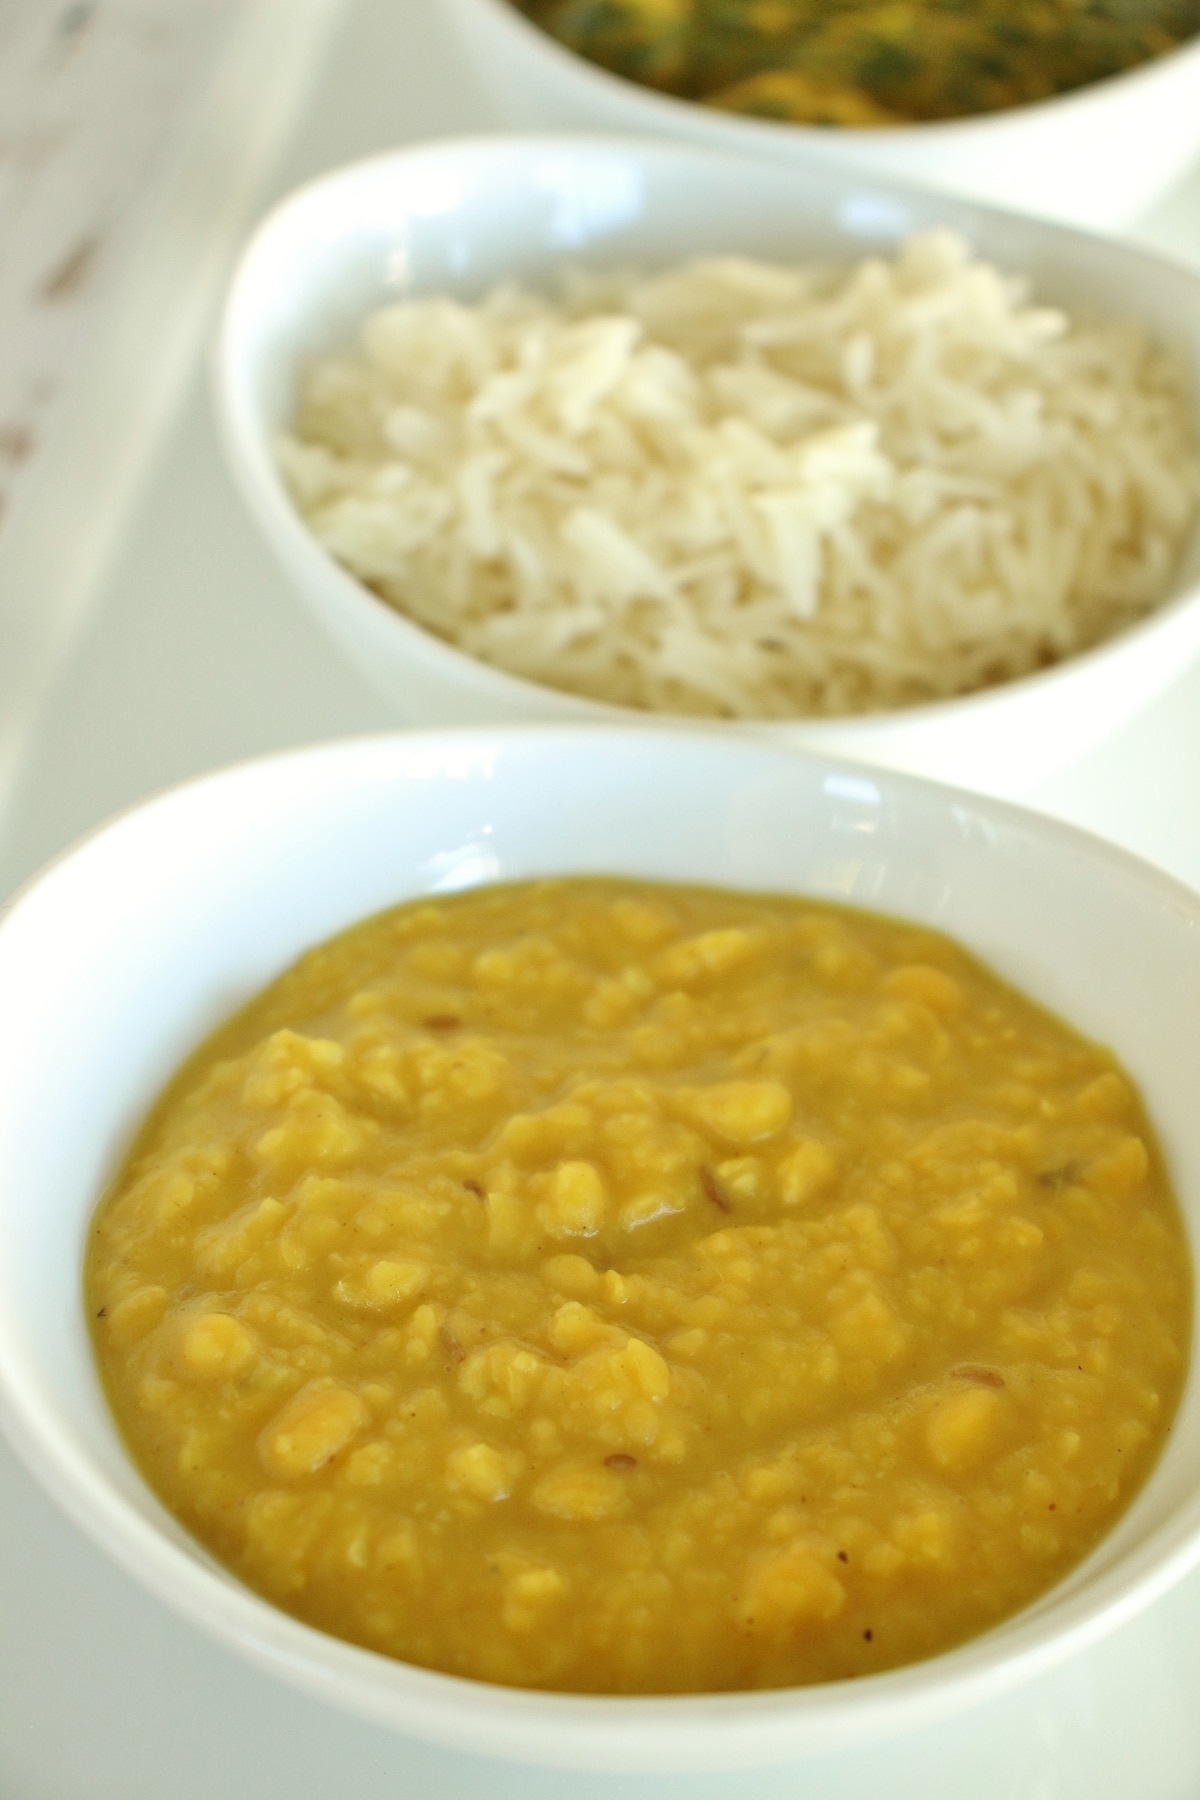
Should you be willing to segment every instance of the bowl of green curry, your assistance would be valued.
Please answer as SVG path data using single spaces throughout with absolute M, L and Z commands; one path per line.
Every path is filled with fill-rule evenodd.
M 446 0 L 466 48 L 498 106 L 513 125 L 656 131 L 759 154 L 797 157 L 908 177 L 996 203 L 1089 225 L 1123 225 L 1155 199 L 1200 155 L 1200 0 L 834 0 Z

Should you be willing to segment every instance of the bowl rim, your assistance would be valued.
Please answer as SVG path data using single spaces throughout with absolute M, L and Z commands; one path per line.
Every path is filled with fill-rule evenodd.
M 0 1430 L 68 1518 L 171 1609 L 275 1675 L 391 1729 L 476 1753 L 559 1768 L 658 1769 L 740 1767 L 799 1760 L 936 1721 L 1047 1672 L 1137 1616 L 1200 1563 L 1200 1491 L 1173 1509 L 1135 1553 L 1100 1574 L 1090 1601 L 1073 1586 L 1055 1602 L 1058 1586 L 991 1630 L 943 1654 L 852 1682 L 746 1693 L 651 1696 L 580 1695 L 502 1687 L 399 1663 L 306 1626 L 238 1582 L 200 1547 L 190 1549 L 132 1505 L 46 1400 L 17 1332 L 0 1310 Z M 135 834 L 175 811 L 241 783 L 258 784 L 260 818 L 281 784 L 324 771 L 347 785 L 363 778 L 402 786 L 440 755 L 439 780 L 451 779 L 454 756 L 534 752 L 545 759 L 560 745 L 581 745 L 602 755 L 624 739 L 646 756 L 676 752 L 680 742 L 644 726 L 522 724 L 367 734 L 258 755 L 174 784 L 126 807 L 67 846 L 21 885 L 0 910 L 0 977 L 13 924 L 63 883 L 86 879 L 89 861 L 125 833 Z M 1135 883 L 1154 906 L 1184 917 L 1200 943 L 1200 893 L 1107 839 L 1028 808 L 900 771 L 871 769 L 820 751 L 751 738 L 730 739 L 698 725 L 689 732 L 698 754 L 823 772 L 918 797 L 1018 832 L 1065 857 L 1088 859 L 1101 875 Z M 1068 1615 L 1046 1636 L 1043 1614 L 1057 1607 Z M 1200 1249 L 1200 1220 L 1188 1233 L 1193 1251 Z M 143 1491 L 153 1494 L 129 1457 Z
M 563 722 L 605 719 L 627 725 L 649 722 L 660 728 L 701 723 L 732 733 L 802 728 L 807 742 L 835 750 L 843 740 L 894 728 L 952 727 L 966 714 L 976 721 L 1017 698 L 1051 695 L 1085 681 L 1150 639 L 1185 635 L 1190 655 L 1200 646 L 1200 569 L 1173 576 L 1173 591 L 1119 631 L 1056 662 L 984 688 L 905 706 L 852 713 L 721 718 L 644 710 L 587 696 L 514 673 L 456 646 L 382 598 L 344 567 L 309 529 L 288 491 L 270 444 L 271 432 L 242 376 L 242 361 L 255 318 L 251 295 L 260 265 L 296 218 L 340 192 L 422 167 L 463 161 L 484 166 L 502 157 L 522 163 L 541 155 L 620 156 L 752 170 L 776 180 L 788 173 L 778 162 L 750 158 L 732 148 L 642 134 L 532 131 L 464 134 L 379 152 L 327 170 L 286 193 L 262 216 L 243 248 L 228 286 L 210 359 L 211 381 L 221 439 L 243 499 L 307 605 L 316 584 L 373 628 L 409 644 L 450 678 L 481 686 L 526 706 L 551 706 Z M 1112 258 L 1194 284 L 1200 309 L 1200 271 L 1161 250 L 981 200 L 932 192 L 914 180 L 815 165 L 803 171 L 807 180 L 924 204 L 1023 228 L 1048 239 L 1099 249 Z M 510 14 L 522 29 L 546 38 L 506 0 L 465 0 Z M 1200 431 L 1200 360 L 1189 357 L 1193 379 L 1192 410 Z M 1180 562 L 1194 559 L 1200 539 L 1199 513 Z M 1200 60 L 1199 33 L 1188 49 Z
M 510 0 L 444 0 L 453 11 L 484 13 L 531 53 L 544 50 L 548 68 L 569 69 L 593 86 L 595 92 L 629 102 L 632 95 L 642 98 L 652 112 L 665 107 L 665 116 L 683 121 L 698 116 L 726 123 L 747 143 L 771 144 L 782 134 L 793 134 L 818 144 L 831 138 L 857 145 L 884 144 L 921 138 L 950 150 L 956 138 L 968 139 L 1004 123 L 1061 116 L 1079 105 L 1123 94 L 1152 80 L 1162 66 L 1200 58 L 1200 30 L 1163 52 L 1130 66 L 1064 91 L 989 112 L 871 127 L 823 126 L 735 112 L 665 92 L 617 73 L 570 48 L 534 22 Z

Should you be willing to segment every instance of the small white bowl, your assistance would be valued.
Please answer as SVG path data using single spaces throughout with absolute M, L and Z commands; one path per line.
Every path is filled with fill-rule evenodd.
M 69 851 L 16 898 L 0 923 L 0 1422 L 20 1455 L 74 1522 L 167 1605 L 283 1680 L 405 1733 L 532 1764 L 632 1770 L 744 1768 L 868 1743 L 919 1726 L 1032 1679 L 1132 1617 L 1200 1561 L 1200 1387 L 1193 1372 L 1162 1459 L 1119 1525 L 1067 1579 L 1010 1621 L 948 1654 L 883 1675 L 800 1690 L 676 1698 L 579 1697 L 491 1687 L 396 1663 L 301 1625 L 237 1583 L 170 1518 L 131 1465 L 98 1383 L 83 1313 L 81 1266 L 91 1213 L 153 1098 L 193 1045 L 311 944 L 394 901 L 472 884 L 556 873 L 604 872 L 811 894 L 904 916 L 947 931 L 1092 1038 L 1111 1043 L 1143 1090 L 1185 1214 L 1193 1253 L 1200 1240 L 1200 896 L 1103 842 L 991 800 L 715 732 L 555 727 L 369 738 L 277 756 L 199 780 L 140 806 Z
M 824 128 L 754 119 L 666 95 L 617 76 L 569 50 L 529 21 L 507 0 L 445 0 L 465 51 L 506 123 L 517 129 L 592 129 L 683 138 L 715 149 L 873 173 L 911 181 L 1092 228 L 1127 224 L 1191 166 L 1200 152 L 1200 37 L 1137 68 L 1054 98 L 994 113 L 959 119 L 871 129 Z
M 1181 345 L 1200 370 L 1200 275 L 1128 246 L 844 172 L 772 166 L 663 143 L 536 137 L 452 141 L 378 157 L 330 174 L 286 199 L 261 225 L 243 254 L 224 313 L 216 364 L 217 400 L 229 462 L 245 501 L 301 599 L 367 681 L 396 704 L 402 722 L 412 724 L 647 718 L 509 675 L 454 648 L 411 622 L 364 587 L 318 544 L 283 487 L 273 437 L 291 419 L 298 366 L 312 354 L 347 343 L 369 310 L 406 293 L 444 290 L 473 297 L 507 276 L 541 280 L 565 262 L 660 265 L 709 251 L 848 261 L 895 248 L 911 232 L 939 224 L 955 228 L 989 260 L 1029 274 L 1039 295 L 1054 303 L 1136 317 Z M 1152 615 L 1110 642 L 1041 673 L 963 699 L 846 719 L 733 724 L 792 741 L 1014 796 L 1083 753 L 1156 697 L 1200 649 L 1200 531 L 1168 597 Z

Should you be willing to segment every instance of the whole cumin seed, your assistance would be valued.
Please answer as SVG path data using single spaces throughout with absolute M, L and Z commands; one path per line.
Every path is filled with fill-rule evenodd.
M 711 1171 L 705 1166 L 701 1166 L 699 1172 L 701 1183 L 708 1200 L 724 1213 L 728 1213 L 732 1210 L 730 1201 L 720 1187 Z
M 1039 1172 L 1036 1178 L 1039 1185 L 1054 1190 L 1058 1190 L 1077 1181 L 1083 1171 L 1084 1165 L 1076 1160 L 1069 1160 L 1059 1165 Z
M 965 1365 L 952 1371 L 953 1378 L 990 1388 L 999 1389 L 1006 1385 L 1004 1376 L 999 1370 L 981 1365 Z

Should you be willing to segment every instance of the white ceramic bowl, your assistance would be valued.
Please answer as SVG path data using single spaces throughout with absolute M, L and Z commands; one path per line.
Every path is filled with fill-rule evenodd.
M 82 1309 L 80 1269 L 91 1210 L 165 1078 L 204 1035 L 308 946 L 392 901 L 482 882 L 560 872 L 607 872 L 808 893 L 905 916 L 953 933 L 1005 976 L 1120 1054 L 1148 1100 L 1196 1248 L 1200 1238 L 1200 897 L 1101 841 L 994 801 L 721 733 L 553 727 L 384 737 L 334 744 L 248 764 L 184 786 L 125 815 L 61 858 L 15 900 L 0 924 L 0 1421 L 18 1452 L 76 1523 L 165 1603 L 281 1678 L 407 1733 L 524 1761 L 594 1769 L 723 1768 L 800 1758 L 897 1734 L 1035 1677 L 1132 1616 L 1200 1561 L 1200 1388 L 1193 1372 L 1163 1458 L 1118 1527 L 1067 1580 L 1009 1622 L 949 1654 L 887 1674 L 803 1690 L 679 1698 L 584 1698 L 489 1687 L 398 1664 L 305 1627 L 240 1586 L 171 1520 L 132 1467 L 98 1385 Z
M 655 142 L 534 137 L 453 141 L 387 155 L 340 170 L 295 193 L 265 220 L 245 251 L 227 303 L 217 353 L 217 397 L 229 461 L 243 497 L 302 600 L 361 673 L 413 724 L 645 718 L 527 681 L 481 663 L 406 620 L 341 568 L 313 537 L 286 493 L 273 454 L 273 435 L 291 416 L 297 367 L 308 354 L 348 342 L 368 310 L 404 293 L 443 290 L 474 296 L 507 275 L 541 279 L 565 261 L 661 265 L 704 251 L 849 260 L 895 247 L 912 231 L 940 224 L 960 230 L 988 259 L 1030 274 L 1040 295 L 1056 303 L 1143 318 L 1161 335 L 1179 340 L 1200 370 L 1200 275 L 1128 246 L 845 172 L 763 164 Z M 964 699 L 850 719 L 754 725 L 789 740 L 1014 796 L 1076 757 L 1152 700 L 1200 649 L 1200 532 L 1166 604 L 1121 637 L 1046 672 Z
M 445 0 L 466 52 L 506 123 L 517 129 L 592 129 L 631 133 L 650 132 L 734 152 L 874 173 L 921 183 L 1037 214 L 1092 227 L 1119 227 L 1145 208 L 1200 156 L 1200 38 L 1138 68 L 1048 100 L 986 115 L 884 129 L 834 129 L 779 123 L 727 113 L 650 90 L 608 72 L 559 44 L 504 0 Z

